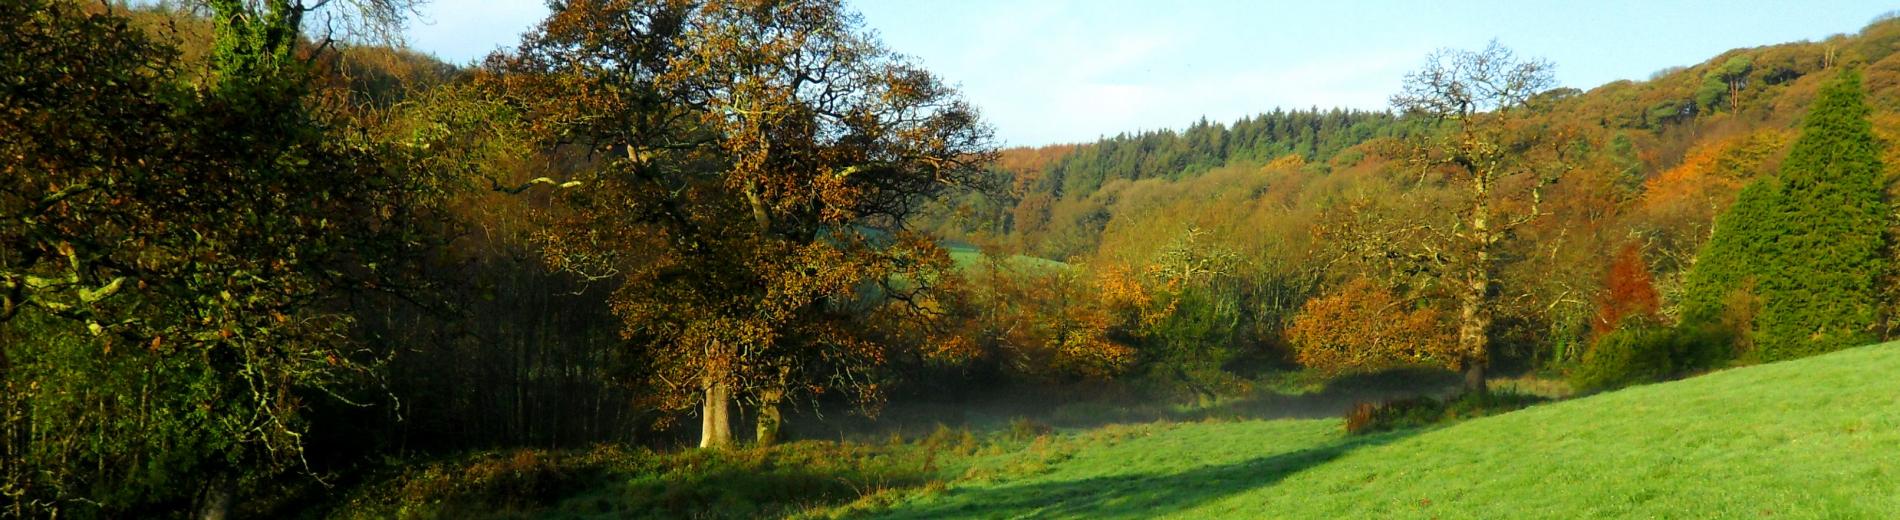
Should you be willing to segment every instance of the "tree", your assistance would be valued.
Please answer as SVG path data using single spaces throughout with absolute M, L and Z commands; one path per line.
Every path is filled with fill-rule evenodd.
M 1237 386 L 1240 380 L 1228 371 L 1228 365 L 1241 356 L 1245 309 L 1239 281 L 1240 256 L 1226 246 L 1210 239 L 1208 232 L 1192 226 L 1160 250 L 1147 264 L 1130 290 L 1110 291 L 1106 299 L 1132 322 L 1126 329 L 1143 342 L 1138 351 L 1148 382 L 1172 391 L 1187 390 L 1203 406 L 1212 404 L 1222 391 Z M 1104 283 L 1106 287 L 1128 284 Z M 1114 277 L 1104 276 L 1105 283 Z M 1129 298 L 1138 291 L 1139 297 Z
M 1080 379 L 1107 379 L 1121 374 L 1132 362 L 1136 352 L 1120 340 L 1117 307 L 1147 301 L 1148 295 L 1135 277 L 1121 269 L 1092 274 L 1069 265 L 1032 263 L 1025 257 L 1015 256 L 994 247 L 984 247 L 981 260 L 955 274 L 954 284 L 940 284 L 940 288 L 957 292 L 946 299 L 951 329 L 917 339 L 924 359 L 957 371 L 950 388 L 964 387 L 970 377 L 998 376 L 1015 380 L 1050 381 L 1072 381 Z
M 1659 300 L 1647 262 L 1643 259 L 1641 246 L 1633 241 L 1622 246 L 1614 257 L 1607 271 L 1604 284 L 1604 293 L 1599 302 L 1598 313 L 1593 325 L 1596 334 L 1600 336 L 1614 330 L 1626 319 L 1634 317 L 1654 321 L 1659 318 Z
M 1763 360 L 1780 360 L 1816 354 L 1874 341 L 1878 314 L 1879 282 L 1885 273 L 1891 210 L 1885 198 L 1885 169 L 1879 157 L 1881 148 L 1872 131 L 1858 73 L 1849 70 L 1825 86 L 1804 120 L 1801 133 L 1780 168 L 1782 207 L 1772 225 L 1777 228 L 1771 262 L 1757 267 L 1763 307 L 1756 324 L 1756 345 Z
M 1695 93 L 1695 101 L 1703 112 L 1714 114 L 1716 104 L 1726 102 L 1732 112 L 1737 111 L 1737 104 L 1741 89 L 1746 86 L 1747 76 L 1753 69 L 1753 62 L 1751 56 L 1742 55 L 1732 57 L 1719 66 L 1713 68 L 1706 73 L 1702 84 Z
M 1459 361 L 1459 344 L 1442 312 L 1433 307 L 1419 305 L 1401 298 L 1367 278 L 1356 278 L 1329 294 L 1308 300 L 1285 333 L 1294 347 L 1298 363 L 1331 374 L 1380 369 L 1409 364 L 1450 365 Z
M 69 3 L 31 1 L 0 6 L 7 55 L 0 64 L 0 228 L 0 380 L 8 389 L 0 395 L 0 488 L 19 511 L 52 514 L 83 505 L 107 516 L 196 506 L 211 516 L 227 513 L 240 484 L 258 485 L 302 467 L 307 403 L 332 396 L 365 377 L 374 361 L 353 340 L 348 305 L 361 295 L 406 292 L 415 251 L 422 246 L 429 198 L 411 152 L 338 131 L 305 105 L 304 72 L 297 61 L 235 73 L 249 58 L 221 54 L 213 60 L 216 85 L 201 89 L 185 84 L 170 50 L 108 11 L 88 13 Z M 261 32 L 298 34 L 293 20 L 221 11 L 220 39 Z
M 491 57 L 489 82 L 527 108 L 552 144 L 571 143 L 611 155 L 578 176 L 586 186 L 567 192 L 567 209 L 544 236 L 551 264 L 616 284 L 612 300 L 627 337 L 651 345 L 658 406 L 672 411 L 699 405 L 704 448 L 728 445 L 730 402 L 742 399 L 759 408 L 761 443 L 775 440 L 778 407 L 793 397 L 845 390 L 864 403 L 879 395 L 873 370 L 886 359 L 886 345 L 853 318 L 894 305 L 920 321 L 939 315 L 932 288 L 950 266 L 947 254 L 933 242 L 904 228 L 908 218 L 923 202 L 953 187 L 978 185 L 992 149 L 974 110 L 934 76 L 877 45 L 861 30 L 858 19 L 837 2 L 573 2 L 561 3 L 515 54 Z
M 1466 391 L 1484 392 L 1493 322 L 1497 304 L 1496 276 L 1501 261 L 1498 252 L 1513 230 L 1540 216 L 1541 187 L 1555 180 L 1564 168 L 1562 140 L 1528 119 L 1533 97 L 1555 85 L 1550 64 L 1540 60 L 1520 60 L 1509 50 L 1493 42 L 1482 51 L 1441 50 L 1428 57 L 1425 67 L 1407 75 L 1403 91 L 1392 98 L 1392 104 L 1410 115 L 1439 121 L 1438 131 L 1428 133 L 1413 145 L 1414 162 L 1427 171 L 1443 171 L 1464 193 L 1457 221 L 1449 230 L 1435 230 L 1447 247 L 1429 252 L 1391 252 L 1413 258 L 1456 283 L 1459 302 L 1459 351 L 1453 364 L 1464 371 Z
M 1884 172 L 1857 74 L 1849 70 L 1827 84 L 1814 103 L 1776 179 L 1762 179 L 1744 189 L 1733 206 L 1718 220 L 1715 233 L 1689 273 L 1684 318 L 1701 322 L 1724 321 L 1745 334 L 1759 360 L 1779 360 L 1814 354 L 1872 341 L 1878 319 L 1878 284 L 1885 272 L 1890 209 L 1884 198 Z
M 1753 301 L 1762 274 L 1767 266 L 1783 256 L 1777 252 L 1781 211 L 1786 205 L 1778 179 L 1768 178 L 1755 181 L 1743 188 L 1732 205 L 1716 220 L 1713 233 L 1698 255 L 1685 280 L 1682 314 L 1684 323 L 1710 323 L 1754 315 L 1754 309 L 1738 308 L 1731 304 Z M 1736 324 L 1743 329 L 1753 326 L 1747 322 Z

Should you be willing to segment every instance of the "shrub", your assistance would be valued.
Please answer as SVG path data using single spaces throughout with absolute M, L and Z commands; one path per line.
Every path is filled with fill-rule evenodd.
M 461 457 L 408 465 L 396 474 L 375 478 L 342 501 L 328 516 L 336 518 L 386 518 L 390 517 L 455 518 L 539 510 L 598 483 L 608 472 L 651 467 L 653 455 L 646 451 L 626 452 L 609 446 L 593 450 L 557 452 L 529 449 L 477 453 Z
M 888 445 L 807 440 L 790 442 L 769 447 L 658 453 L 643 449 L 623 450 L 609 445 L 590 450 L 518 450 L 487 452 L 391 468 L 397 472 L 369 478 L 326 511 L 310 517 L 349 519 L 418 518 L 780 518 L 836 506 L 871 507 L 900 493 L 927 486 L 940 479 L 939 453 L 925 444 Z M 930 436 L 931 442 L 977 443 L 975 438 L 947 428 Z
M 1646 325 L 1620 327 L 1600 337 L 1585 355 L 1583 362 L 1572 375 L 1572 384 L 1579 391 L 1588 392 L 1618 388 L 1639 382 L 1659 380 L 1673 371 L 1668 353 L 1670 338 L 1668 329 Z
M 1375 417 L 1380 409 L 1380 405 L 1370 402 L 1358 402 L 1348 413 L 1345 419 L 1345 427 L 1348 433 L 1362 433 L 1371 431 Z
M 1422 363 L 1435 364 L 1445 363 L 1456 357 L 1457 342 L 1445 315 L 1436 308 L 1420 306 L 1367 278 L 1358 278 L 1330 294 L 1308 300 L 1286 331 L 1300 364 L 1331 374 L 1365 371 Z
M 1349 434 L 1362 434 L 1426 426 L 1497 414 L 1519 409 L 1551 400 L 1538 395 L 1508 391 L 1493 391 L 1482 393 L 1467 393 L 1447 398 L 1418 397 L 1376 403 L 1360 402 L 1347 414 L 1345 427 Z
M 1716 367 L 1733 358 L 1732 341 L 1734 335 L 1719 324 L 1690 323 L 1675 327 L 1664 327 L 1647 320 L 1628 320 L 1616 330 L 1599 338 L 1585 355 L 1582 364 L 1572 374 L 1572 384 L 1580 392 L 1604 391 L 1642 383 L 1665 380 Z

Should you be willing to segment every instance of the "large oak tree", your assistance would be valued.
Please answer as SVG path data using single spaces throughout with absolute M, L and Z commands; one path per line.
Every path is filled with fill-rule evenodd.
M 550 263 L 614 285 L 613 306 L 628 338 L 648 344 L 658 406 L 679 411 L 696 404 L 701 409 L 703 447 L 728 445 L 730 404 L 740 398 L 759 409 L 759 441 L 769 443 L 777 437 L 779 407 L 792 397 L 845 390 L 866 401 L 879 395 L 871 370 L 885 361 L 887 345 L 870 325 L 870 314 L 927 318 L 939 311 L 930 290 L 951 264 L 935 243 L 904 228 L 910 214 L 937 193 L 981 181 L 979 166 L 992 158 L 989 134 L 973 110 L 935 76 L 879 46 L 839 2 L 673 1 L 586 1 L 556 2 L 553 13 L 514 53 L 491 58 L 488 82 L 527 108 L 548 143 L 598 152 L 545 235 Z
M 1436 126 L 1413 141 L 1412 160 L 1424 174 L 1442 175 L 1447 189 L 1463 193 L 1450 201 L 1451 222 L 1443 225 L 1398 226 L 1426 234 L 1425 247 L 1403 251 L 1390 249 L 1393 242 L 1380 240 L 1368 245 L 1368 253 L 1407 259 L 1449 283 L 1458 302 L 1458 342 L 1450 364 L 1464 371 L 1466 391 L 1486 391 L 1485 377 L 1490 358 L 1493 322 L 1499 305 L 1497 281 L 1503 244 L 1512 237 L 1513 230 L 1541 216 L 1541 190 L 1564 172 L 1563 140 L 1546 124 L 1531 117 L 1536 96 L 1556 86 L 1549 62 L 1521 58 L 1494 42 L 1481 51 L 1442 50 L 1430 56 L 1423 67 L 1407 75 L 1402 92 L 1392 98 L 1392 104 L 1412 117 L 1429 118 Z

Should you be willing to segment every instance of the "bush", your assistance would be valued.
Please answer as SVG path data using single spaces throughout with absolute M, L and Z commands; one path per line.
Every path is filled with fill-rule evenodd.
M 1364 402 L 1356 404 L 1346 417 L 1346 429 L 1349 434 L 1360 434 L 1419 427 L 1497 414 L 1519 409 L 1551 400 L 1544 396 L 1508 391 L 1493 391 L 1485 393 L 1467 393 L 1443 399 L 1421 397 L 1395 400 L 1378 403 Z
M 780 518 L 834 506 L 869 507 L 906 491 L 940 484 L 939 448 L 921 442 L 892 445 L 819 441 L 795 441 L 768 447 L 664 453 L 605 445 L 589 450 L 515 450 L 477 453 L 395 467 L 391 473 L 373 476 L 346 493 L 326 511 L 304 517 L 349 519 L 522 518 Z M 930 435 L 926 442 L 947 443 L 974 452 L 981 448 L 972 435 L 945 427 Z
M 599 483 L 611 472 L 654 466 L 654 455 L 643 450 L 629 452 L 606 446 L 590 450 L 554 451 L 524 449 L 475 453 L 457 457 L 404 465 L 395 473 L 370 478 L 357 489 L 343 497 L 326 516 L 332 518 L 457 518 L 495 516 L 503 513 L 541 510 Z
M 1009 436 L 1012 440 L 1023 441 L 1031 440 L 1053 433 L 1053 428 L 1046 424 L 1024 417 L 1017 417 L 1010 420 L 1009 425 Z
M 1600 337 L 1585 355 L 1582 363 L 1572 374 L 1572 384 L 1580 393 L 1610 390 L 1637 384 L 1665 380 L 1717 367 L 1733 358 L 1733 334 L 1720 325 L 1695 323 L 1672 327 L 1664 327 L 1646 320 L 1629 320 L 1615 330 Z

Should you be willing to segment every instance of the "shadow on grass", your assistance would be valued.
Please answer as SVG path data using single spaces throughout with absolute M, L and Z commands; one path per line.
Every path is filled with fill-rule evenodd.
M 1445 397 L 1456 393 L 1461 382 L 1459 375 L 1448 371 L 1428 369 L 1399 369 L 1387 372 L 1344 376 L 1326 383 L 1316 391 L 1301 393 L 1282 393 L 1271 391 L 1258 391 L 1240 398 L 1221 401 L 1215 405 L 1177 413 L 1173 420 L 1187 420 L 1228 417 L 1250 419 L 1306 419 L 1340 417 L 1346 414 L 1357 403 L 1420 397 Z
M 938 478 L 933 458 L 919 448 L 844 444 L 806 441 L 762 449 L 710 450 L 664 453 L 602 445 L 592 450 L 543 451 L 530 449 L 490 452 L 403 466 L 399 473 L 379 477 L 348 492 L 321 511 L 306 511 L 297 518 L 506 518 L 588 517 L 599 518 L 744 518 L 783 517 L 802 510 L 835 507 L 877 492 L 917 488 Z
M 997 483 L 992 487 L 962 487 L 878 513 L 877 517 L 905 519 L 1023 517 L 1048 518 L 1146 518 L 1182 512 L 1243 492 L 1273 485 L 1296 473 L 1328 463 L 1356 449 L 1386 444 L 1414 434 L 1416 429 L 1375 435 L 1342 438 L 1323 446 L 1297 451 L 1264 456 L 1232 464 L 1205 467 L 1174 473 L 1142 473 L 1050 482 Z
M 620 483 L 599 490 L 592 495 L 570 499 L 565 508 L 583 513 L 609 513 L 618 518 L 744 518 L 779 517 L 800 510 L 838 506 L 881 491 L 914 489 L 938 478 L 933 456 L 920 447 L 855 445 L 808 441 L 783 444 L 766 450 L 751 449 L 722 452 L 694 452 L 655 456 L 656 466 L 622 468 Z
M 1382 373 L 1348 376 L 1330 381 L 1310 391 L 1292 393 L 1262 388 L 1241 396 L 1224 399 L 1207 406 L 1189 406 L 1152 402 L 1089 402 L 1071 403 L 1054 409 L 1046 416 L 1049 423 L 1057 427 L 1081 429 L 1120 423 L 1134 423 L 1158 421 L 1195 422 L 1212 419 L 1221 420 L 1317 419 L 1342 417 L 1359 402 L 1378 402 L 1417 397 L 1443 397 L 1456 393 L 1459 382 L 1457 375 L 1446 371 L 1423 369 L 1401 369 Z
M 735 468 L 726 468 L 684 479 L 644 480 L 609 488 L 607 493 L 571 498 L 562 507 L 570 512 L 610 514 L 617 518 L 750 518 L 779 517 L 804 509 L 836 507 L 878 491 L 912 489 L 928 482 L 933 475 L 921 473 L 870 476 L 840 472 L 804 470 L 784 468 L 764 471 Z
M 1064 393 L 1053 395 L 1033 389 L 1005 389 L 992 396 L 953 402 L 901 402 L 889 404 L 876 419 L 838 413 L 822 419 L 794 411 L 786 430 L 797 438 L 881 440 L 895 433 L 909 439 L 929 433 L 940 425 L 982 431 L 1006 430 L 1014 419 L 1023 418 L 1063 429 L 1088 429 L 1114 424 L 1130 424 L 1160 421 L 1195 422 L 1211 419 L 1229 420 L 1311 419 L 1343 417 L 1358 402 L 1376 402 L 1425 396 L 1442 397 L 1455 393 L 1461 380 L 1458 374 L 1443 370 L 1421 369 L 1399 369 L 1380 373 L 1345 376 L 1297 393 L 1263 387 L 1241 396 L 1224 399 L 1209 406 L 1186 406 L 1175 400 L 1128 397 L 1094 397 Z M 1024 399 L 1022 395 L 1037 395 L 1036 399 Z

